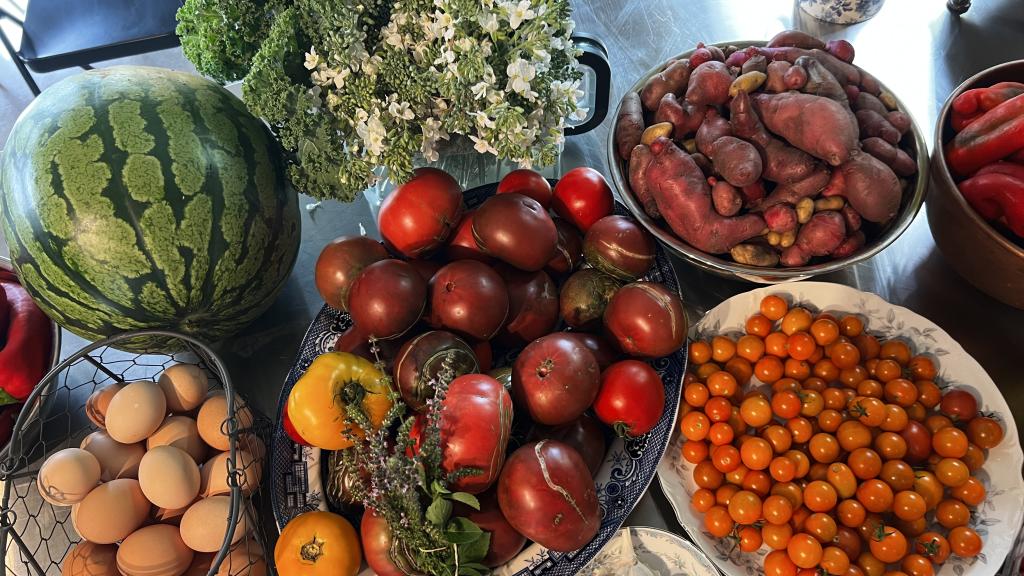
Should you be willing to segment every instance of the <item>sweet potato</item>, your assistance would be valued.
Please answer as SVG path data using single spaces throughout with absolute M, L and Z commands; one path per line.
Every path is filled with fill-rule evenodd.
M 651 146 L 655 159 L 646 173 L 659 208 L 670 228 L 684 240 L 700 250 L 715 254 L 727 252 L 735 245 L 760 234 L 764 229 L 764 220 L 758 215 L 754 214 L 732 217 L 723 217 L 714 211 L 707 181 L 691 157 L 669 140 L 662 137 Z
M 744 201 L 744 206 L 749 208 L 754 204 L 760 201 L 766 196 L 766 192 L 763 179 L 758 181 L 750 185 L 742 187 L 741 190 Z
M 712 177 L 707 179 L 711 187 L 711 192 L 713 205 L 717 213 L 723 216 L 734 216 L 738 214 L 743 204 L 743 199 L 737 189 L 726 181 L 717 179 Z
M 722 62 L 714 60 L 703 63 L 692 70 L 686 90 L 685 100 L 696 106 L 713 105 L 717 106 L 725 103 L 729 96 L 729 88 L 732 82 L 733 78 L 728 66 Z
M 764 167 L 762 175 L 765 180 L 781 184 L 797 182 L 805 179 L 820 168 L 819 162 L 805 152 L 789 145 L 776 138 L 772 138 L 763 149 L 764 157 Z
M 798 223 L 796 212 L 792 206 L 785 204 L 777 204 L 770 207 L 764 211 L 763 216 L 767 226 L 770 231 L 780 234 L 797 229 Z
M 891 168 L 870 154 L 858 152 L 834 171 L 835 177 L 823 194 L 829 195 L 838 194 L 844 196 L 852 207 L 866 220 L 878 223 L 885 223 L 892 219 L 898 211 L 902 192 L 899 180 Z
M 760 179 L 763 167 L 761 155 L 755 147 L 750 143 L 732 136 L 724 136 L 713 141 L 711 157 L 715 171 L 720 174 L 728 182 L 734 186 L 740 187 L 750 185 Z
M 859 85 L 862 90 L 877 96 L 881 93 L 881 85 L 876 78 L 867 72 L 860 69 L 860 80 Z
M 812 197 L 818 194 L 828 185 L 830 178 L 829 170 L 820 165 L 816 165 L 815 169 L 801 180 L 779 184 L 763 202 L 761 206 L 766 208 L 781 203 L 795 204 L 804 198 Z
M 852 101 L 852 107 L 855 111 L 866 110 L 871 110 L 881 115 L 886 115 L 889 111 L 875 95 L 862 91 L 857 96 L 856 100 Z
M 762 147 L 766 147 L 772 138 L 752 107 L 749 94 L 742 92 L 733 97 L 730 103 L 730 117 L 729 122 L 734 135 L 754 143 Z
M 758 72 L 766 74 L 768 62 L 764 56 L 760 55 L 755 55 L 742 64 L 741 73 L 746 74 L 750 72 Z
M 861 92 L 859 88 L 855 86 L 849 85 L 844 85 L 843 88 L 847 96 L 847 100 L 851 103 L 855 102 Z
M 841 208 L 840 212 L 844 218 L 845 225 L 848 231 L 855 231 L 860 230 L 862 223 L 861 217 L 848 203 Z
M 846 237 L 845 224 L 843 218 L 837 211 L 825 211 L 814 214 L 809 222 L 800 228 L 794 244 L 783 251 L 780 260 L 784 266 L 804 266 L 813 256 L 824 256 L 832 254 L 842 243 Z
M 827 69 L 832 73 L 841 84 L 848 84 L 861 85 L 861 73 L 860 69 L 852 65 L 837 58 L 831 54 L 823 50 L 817 49 L 810 50 L 810 55 L 820 62 Z
M 672 93 L 668 93 L 663 96 L 654 117 L 654 122 L 671 122 L 674 127 L 673 138 L 681 140 L 695 132 L 703 120 L 706 108 L 695 106 L 685 101 L 680 102 L 676 95 Z
M 809 56 L 798 58 L 793 68 L 800 67 L 806 70 L 807 79 L 802 88 L 802 92 L 832 99 L 849 108 L 849 104 L 846 92 L 832 73 L 827 70 L 820 62 Z
M 831 254 L 832 257 L 838 259 L 848 257 L 852 255 L 864 246 L 866 239 L 863 231 L 855 230 L 847 236 L 844 240 Z
M 758 94 L 751 96 L 754 107 L 765 126 L 772 132 L 782 137 L 792 145 L 836 167 L 846 162 L 857 149 L 857 126 L 849 111 L 839 103 L 827 98 L 806 94 L 792 92 L 783 94 Z
M 697 152 L 690 155 L 695 164 L 700 168 L 702 173 L 706 175 L 711 175 L 713 172 L 713 166 L 711 160 L 701 153 Z
M 640 93 L 642 103 L 647 110 L 656 111 L 664 95 L 668 93 L 681 94 L 686 90 L 691 73 L 691 67 L 688 59 L 680 59 L 672 62 L 661 72 L 651 77 L 645 84 Z
M 691 66 L 694 69 L 704 63 L 713 60 L 714 58 L 710 50 L 701 44 L 699 44 L 697 48 L 692 53 L 689 58 Z
M 767 66 L 767 79 L 765 85 L 766 92 L 779 93 L 784 92 L 788 90 L 784 78 L 785 74 L 792 65 L 787 60 L 771 61 Z
M 730 123 L 714 109 L 709 109 L 705 115 L 704 119 L 697 131 L 695 137 L 698 150 L 709 158 L 714 159 L 714 154 L 712 145 L 715 141 L 724 136 L 732 135 Z
M 899 177 L 908 177 L 917 172 L 917 166 L 915 161 L 905 152 L 901 149 L 878 137 L 871 137 L 862 141 L 862 149 L 866 152 L 879 159 L 891 168 Z
M 800 90 L 805 86 L 808 80 L 808 73 L 802 66 L 796 65 L 792 65 L 786 72 L 783 77 L 784 84 L 787 90 Z
M 628 92 L 622 99 L 616 121 L 615 128 L 615 135 L 616 149 L 620 158 L 627 159 L 635 146 L 639 144 L 641 135 L 644 129 L 643 112 L 639 95 L 634 92 Z
M 653 154 L 648 146 L 640 144 L 634 147 L 629 158 L 629 184 L 632 191 L 648 215 L 653 218 L 660 218 L 660 214 L 646 177 L 647 170 L 653 160 Z
M 912 125 L 912 121 L 909 115 L 899 110 L 889 111 L 885 116 L 891 125 L 899 131 L 901 135 L 906 134 L 910 129 Z
M 768 247 L 758 244 L 739 244 L 730 249 L 730 254 L 737 263 L 753 266 L 764 267 L 776 267 L 779 261 L 779 254 L 774 250 Z
M 852 63 L 855 56 L 855 49 L 851 43 L 842 39 L 837 40 L 830 40 L 825 45 L 825 50 L 837 58 L 848 63 Z
M 730 67 L 741 67 L 751 58 L 756 55 L 756 52 L 755 52 L 746 49 L 734 51 L 728 55 L 725 61 L 725 64 Z
M 827 45 L 819 39 L 804 32 L 795 30 L 785 30 L 773 36 L 766 46 L 771 47 L 796 47 L 808 49 L 813 49 L 815 48 L 824 49 Z
M 856 112 L 856 120 L 859 127 L 859 134 L 862 139 L 873 137 L 878 137 L 893 145 L 897 145 L 901 137 L 900 132 L 889 122 L 887 118 L 872 110 L 860 110 Z

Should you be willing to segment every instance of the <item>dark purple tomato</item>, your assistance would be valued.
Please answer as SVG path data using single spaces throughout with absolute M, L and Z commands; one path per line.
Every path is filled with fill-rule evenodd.
M 548 439 L 563 442 L 577 451 L 584 460 L 592 476 L 596 475 L 605 458 L 606 452 L 606 441 L 603 426 L 594 418 L 584 414 L 566 424 L 552 427 L 536 426 L 531 435 L 531 439 L 536 440 Z
M 622 355 L 620 351 L 616 348 L 614 344 L 602 335 L 585 332 L 566 332 L 566 334 L 575 339 L 590 350 L 597 361 L 599 366 L 602 371 L 607 367 L 619 359 Z
M 651 282 L 635 282 L 620 289 L 610 301 L 604 313 L 604 323 L 616 340 L 620 348 L 630 355 L 645 357 L 659 357 L 667 355 L 679 349 L 685 341 L 688 325 L 682 302 L 678 295 L 660 284 Z
M 525 347 L 514 363 L 512 382 L 513 396 L 519 405 L 525 407 L 534 422 L 545 425 L 558 425 L 572 421 L 585 411 L 592 403 L 597 394 L 600 381 L 600 369 L 592 353 L 575 339 L 564 333 L 555 333 L 535 340 Z
M 484 202 L 477 210 L 474 216 L 472 229 L 477 245 L 487 253 L 522 270 L 533 271 L 542 269 L 555 254 L 557 243 L 557 232 L 554 223 L 543 206 L 531 198 L 517 193 L 495 195 Z
M 620 280 L 633 281 L 647 273 L 655 261 L 656 244 L 652 236 L 632 219 L 624 216 L 612 215 L 603 218 L 594 223 L 585 235 L 583 249 L 586 260 L 594 267 Z
M 526 538 L 512 527 L 505 518 L 499 506 L 496 490 L 491 489 L 477 496 L 481 509 L 476 510 L 464 504 L 457 503 L 454 508 L 454 515 L 467 518 L 484 531 L 490 534 L 490 540 L 488 552 L 482 563 L 489 567 L 497 567 L 505 564 L 514 558 L 526 543 Z
M 509 306 L 509 297 L 504 281 L 490 266 L 474 260 L 461 260 L 444 265 L 430 280 L 430 309 L 427 322 L 433 327 L 448 329 L 476 340 L 489 340 L 499 331 L 508 316 Z
M 509 297 L 509 311 L 508 320 L 501 332 L 513 341 L 519 343 L 530 342 L 551 332 L 557 323 L 559 315 L 559 296 L 557 287 L 548 274 L 542 270 L 534 272 L 527 272 L 502 263 L 494 268 L 505 281 Z
M 450 366 L 456 376 L 478 372 L 477 360 L 470 346 L 452 333 L 444 331 L 430 331 L 411 338 L 399 350 L 394 363 L 394 379 L 404 400 L 409 407 L 416 411 L 423 409 L 427 400 L 434 396 L 436 382 L 446 360 L 450 358 Z
M 349 294 L 349 309 L 353 320 L 365 334 L 381 339 L 395 338 L 405 333 L 421 318 L 426 304 L 427 286 L 418 272 L 408 263 L 394 259 L 386 259 L 367 266 L 354 282 Z
M 566 220 L 557 217 L 552 219 L 555 224 L 558 237 L 555 256 L 548 262 L 547 267 L 552 273 L 559 276 L 570 273 L 578 267 L 583 260 L 583 236 L 571 223 Z
M 389 258 L 387 251 L 381 242 L 362 236 L 347 236 L 335 239 L 324 247 L 317 260 L 315 267 L 315 284 L 319 293 L 327 304 L 336 309 L 343 311 L 348 311 L 347 301 L 351 285 L 367 265 Z

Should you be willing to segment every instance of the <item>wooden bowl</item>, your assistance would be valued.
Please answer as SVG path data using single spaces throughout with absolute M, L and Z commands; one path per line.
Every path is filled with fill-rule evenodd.
M 980 290 L 1002 302 L 1019 309 L 1024 309 L 1024 247 L 1014 242 L 979 216 L 961 195 L 947 167 L 943 147 L 955 135 L 949 124 L 951 102 L 966 90 L 977 87 L 986 87 L 1001 81 L 1024 81 L 1024 59 L 1001 64 L 983 71 L 966 80 L 947 99 L 941 111 L 936 128 L 930 174 L 930 189 L 926 206 L 927 217 L 936 245 L 954 270 Z

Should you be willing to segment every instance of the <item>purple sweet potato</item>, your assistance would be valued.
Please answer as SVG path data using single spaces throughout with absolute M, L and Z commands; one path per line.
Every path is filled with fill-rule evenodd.
M 825 97 L 837 101 L 849 109 L 849 104 L 846 92 L 832 73 L 827 70 L 820 62 L 809 56 L 798 58 L 793 68 L 800 67 L 806 70 L 807 79 L 801 91 L 805 93 Z
M 699 152 L 697 152 L 690 155 L 695 164 L 700 168 L 703 174 L 708 175 L 713 175 L 713 166 L 711 160 L 703 154 Z
M 792 145 L 834 166 L 840 165 L 847 161 L 858 148 L 858 132 L 855 120 L 843 105 L 831 99 L 807 94 L 791 92 L 783 94 L 757 94 L 752 96 L 752 102 L 762 121 L 770 131 L 782 137 Z
M 755 55 L 744 62 L 741 68 L 741 74 L 745 74 L 752 71 L 762 72 L 761 73 L 767 73 L 768 60 L 762 55 Z
M 831 54 L 821 49 L 812 49 L 810 54 L 831 72 L 841 84 L 852 84 L 857 85 L 861 84 L 861 73 L 860 69 L 852 65 L 837 58 Z
M 860 78 L 859 85 L 862 90 L 877 96 L 881 93 L 881 85 L 876 78 L 867 72 L 860 69 Z
M 801 31 L 793 30 L 785 30 L 772 37 L 767 44 L 768 47 L 795 47 L 807 49 L 813 49 L 815 48 L 824 49 L 827 45 L 818 38 Z
M 675 139 L 682 140 L 697 130 L 704 118 L 705 108 L 695 106 L 685 101 L 680 101 L 674 93 L 668 93 L 663 96 L 654 117 L 654 123 L 669 122 L 674 126 L 673 136 Z
M 826 43 L 825 50 L 840 60 L 847 63 L 852 63 L 855 56 L 855 49 L 851 43 L 842 39 L 837 40 L 831 40 Z
M 720 138 L 724 136 L 730 136 L 732 133 L 730 123 L 714 109 L 708 109 L 700 126 L 697 130 L 695 139 L 698 150 L 706 156 L 712 159 L 714 158 L 713 143 Z
M 702 45 L 698 45 L 689 58 L 691 66 L 694 69 L 706 62 L 714 60 L 714 58 L 710 50 L 706 47 Z
M 802 66 L 795 64 L 787 69 L 783 77 L 784 84 L 787 90 L 800 90 L 805 86 L 808 80 L 808 73 Z
M 781 255 L 781 263 L 786 266 L 804 266 L 812 257 L 830 255 L 842 244 L 846 237 L 845 223 L 843 218 L 837 211 L 822 211 L 814 214 L 809 221 L 800 228 L 794 244 L 783 251 Z
M 828 184 L 830 180 L 829 170 L 817 163 L 814 168 L 805 178 L 792 182 L 780 183 L 763 202 L 761 206 L 766 208 L 782 203 L 795 204 L 803 198 L 812 197 L 820 193 Z
M 730 117 L 729 122 L 734 135 L 754 143 L 762 147 L 766 147 L 772 138 L 752 107 L 749 94 L 745 92 L 740 92 L 730 102 Z
M 797 216 L 796 212 L 791 205 L 785 204 L 777 204 L 770 207 L 764 211 L 763 216 L 769 231 L 775 232 L 781 234 L 788 232 L 795 231 L 798 225 Z
M 689 60 L 684 59 L 673 61 L 661 72 L 651 77 L 645 84 L 640 93 L 641 100 L 645 108 L 653 112 L 657 110 L 663 96 L 668 93 L 682 94 L 686 90 L 691 73 L 691 68 Z
M 737 187 L 749 186 L 760 179 L 763 167 L 761 155 L 755 147 L 748 142 L 732 136 L 723 136 L 713 142 L 711 156 L 714 169 L 730 184 Z
M 899 208 L 902 191 L 899 181 L 894 171 L 881 161 L 868 153 L 858 152 L 836 169 L 834 181 L 829 183 L 828 190 L 822 194 L 844 196 L 849 204 L 866 220 L 877 223 L 889 222 L 896 214 Z
M 724 62 L 726 58 L 726 54 L 720 47 L 713 45 L 704 46 L 710 51 L 713 59 L 720 62 Z
M 753 214 L 731 217 L 720 216 L 713 208 L 709 185 L 701 171 L 688 154 L 666 138 L 659 138 L 651 146 L 655 159 L 647 171 L 647 178 L 659 208 L 670 228 L 684 240 L 699 250 L 714 254 L 724 253 L 740 242 L 761 234 L 765 226 L 764 221 L 759 215 Z
M 897 145 L 901 137 L 901 133 L 889 122 L 887 118 L 872 110 L 858 110 L 856 113 L 856 120 L 859 127 L 859 134 L 862 139 L 873 137 L 878 137 L 893 145 Z
M 901 135 L 902 135 L 909 131 L 912 125 L 912 121 L 909 115 L 899 110 L 893 110 L 884 115 L 891 125 L 899 131 Z
M 855 86 L 849 85 L 844 85 L 843 88 L 846 94 L 848 102 L 852 103 L 855 102 L 861 92 L 859 88 Z
M 652 218 L 660 218 L 660 213 L 651 191 L 651 187 L 646 177 L 647 170 L 654 158 L 649 147 L 638 143 L 632 151 L 629 158 L 628 172 L 630 188 L 643 207 L 644 211 Z
M 711 187 L 712 202 L 716 212 L 720 215 L 730 217 L 738 214 L 743 205 L 743 199 L 739 191 L 725 180 L 719 180 L 713 177 L 707 179 Z
M 758 181 L 750 185 L 742 187 L 741 190 L 744 202 L 744 206 L 748 208 L 761 201 L 766 196 L 766 192 L 763 179 Z
M 864 246 L 866 239 L 863 231 L 855 230 L 846 237 L 846 238 L 831 254 L 832 258 L 839 259 L 849 257 L 855 253 Z
M 871 137 L 862 141 L 862 147 L 864 151 L 877 158 L 893 169 L 897 176 L 904 177 L 908 177 L 917 172 L 917 166 L 915 161 L 905 152 L 901 149 L 878 137 Z
M 871 110 L 881 115 L 885 116 L 889 111 L 877 96 L 865 91 L 860 91 L 855 100 L 851 101 L 852 107 L 855 111 L 866 110 Z
M 757 53 L 746 50 L 737 50 L 729 54 L 726 59 L 725 64 L 730 67 L 741 67 L 748 60 Z
M 685 97 L 687 101 L 696 106 L 712 105 L 716 106 L 724 104 L 729 98 L 729 88 L 734 78 L 728 66 L 722 62 L 714 60 L 703 63 L 694 69 L 690 76 Z
M 769 62 L 766 70 L 767 78 L 764 88 L 767 92 L 778 93 L 784 92 L 788 90 L 784 77 L 786 73 L 793 64 L 783 60 Z
M 861 215 L 855 211 L 849 204 L 845 204 L 840 211 L 844 219 L 848 231 L 855 231 L 860 230 L 862 223 Z
M 621 159 L 628 159 L 634 147 L 640 143 L 640 138 L 644 128 L 643 112 L 639 95 L 634 92 L 628 92 L 622 99 L 616 121 L 615 128 L 616 151 Z

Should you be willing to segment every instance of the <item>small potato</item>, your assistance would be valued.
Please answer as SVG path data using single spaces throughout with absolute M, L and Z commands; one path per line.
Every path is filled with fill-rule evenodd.
M 888 112 L 885 116 L 891 125 L 899 131 L 902 136 L 904 134 L 911 128 L 912 122 L 909 116 L 905 113 L 898 110 Z
M 738 244 L 731 249 L 730 254 L 737 263 L 753 266 L 764 267 L 776 267 L 780 259 L 778 253 L 767 247 L 754 244 Z
M 793 64 L 783 60 L 777 60 L 769 63 L 766 70 L 767 78 L 765 85 L 765 90 L 769 92 L 776 93 L 786 92 L 787 88 L 784 78 L 785 74 Z
M 898 108 L 897 101 L 894 95 L 886 90 L 882 90 L 878 95 L 878 99 L 882 102 L 885 107 L 890 110 L 895 110 Z
M 734 97 L 740 92 L 744 92 L 748 93 L 756 91 L 764 83 L 767 78 L 767 74 L 757 71 L 751 71 L 743 74 L 735 79 L 729 87 L 729 96 Z
M 802 199 L 796 204 L 795 209 L 797 216 L 797 220 L 799 224 L 805 224 L 810 220 L 814 212 L 814 199 L 807 197 Z
M 839 40 L 831 40 L 827 42 L 825 47 L 826 51 L 843 61 L 848 63 L 852 63 L 855 56 L 855 51 L 853 45 L 849 42 L 840 38 Z
M 712 200 L 714 208 L 720 215 L 728 217 L 734 216 L 738 214 L 743 204 L 743 199 L 738 190 L 726 181 L 710 178 L 708 183 L 712 184 Z
M 711 156 L 715 170 L 727 181 L 734 186 L 741 187 L 753 184 L 760 179 L 763 168 L 763 162 L 760 154 L 756 148 L 748 142 L 731 136 L 724 136 L 714 141 L 711 147 L 712 152 Z
M 615 139 L 617 152 L 622 159 L 627 159 L 635 146 L 640 143 L 641 135 L 644 129 L 643 113 L 639 95 L 635 92 L 629 92 L 622 99 L 615 127 Z
M 789 231 L 782 234 L 780 240 L 780 247 L 787 248 L 791 246 L 795 243 L 797 231 Z
M 645 129 L 641 136 L 640 143 L 649 147 L 658 137 L 665 137 L 670 138 L 675 127 L 669 122 L 662 122 L 650 126 Z
M 814 201 L 814 211 L 817 212 L 829 210 L 841 210 L 845 204 L 845 200 L 840 196 L 833 196 L 826 198 L 820 198 Z
M 763 215 L 769 230 L 781 234 L 785 232 L 796 230 L 798 223 L 797 214 L 793 208 L 786 204 L 777 204 L 765 210 Z
M 766 236 L 767 243 L 772 246 L 778 246 L 781 242 L 781 234 L 777 232 L 769 232 Z
M 691 138 L 686 140 L 682 143 L 684 148 L 688 153 L 693 154 L 697 153 L 697 146 L 695 138 Z

